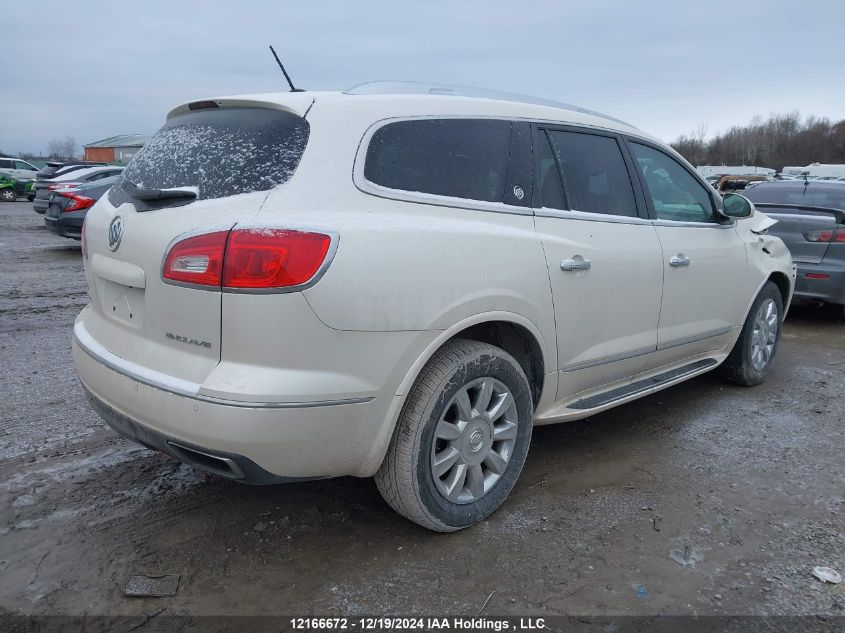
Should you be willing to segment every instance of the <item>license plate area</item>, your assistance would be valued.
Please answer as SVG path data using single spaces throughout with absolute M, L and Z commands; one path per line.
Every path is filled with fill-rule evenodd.
M 108 317 L 135 328 L 142 328 L 144 319 L 144 289 L 131 287 L 104 279 L 100 279 L 101 291 L 102 310 Z

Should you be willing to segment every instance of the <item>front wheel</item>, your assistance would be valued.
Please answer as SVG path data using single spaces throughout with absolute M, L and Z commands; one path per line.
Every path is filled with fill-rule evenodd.
M 465 528 L 489 516 L 500 506 L 513 487 L 524 465 L 530 442 L 533 420 L 533 405 L 529 383 L 521 367 L 511 355 L 496 346 L 470 340 L 456 339 L 448 343 L 435 354 L 422 371 L 408 396 L 383 463 L 374 479 L 383 497 L 400 514 L 426 528 L 441 532 L 450 532 Z
M 6 188 L 1 190 L 0 191 L 0 200 L 7 202 L 12 202 L 16 201 L 17 197 L 17 193 L 11 188 Z
M 725 379 L 744 386 L 754 386 L 762 383 L 768 374 L 776 356 L 783 319 L 783 302 L 779 289 L 773 282 L 769 281 L 763 287 L 752 305 L 740 335 L 730 355 L 722 366 L 722 373 Z

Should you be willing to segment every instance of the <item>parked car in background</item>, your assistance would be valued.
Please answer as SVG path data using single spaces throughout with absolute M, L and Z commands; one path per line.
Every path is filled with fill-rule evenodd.
M 24 160 L 10 157 L 0 157 L 0 171 L 12 176 L 14 178 L 20 180 L 33 180 L 38 172 L 39 168 Z
M 34 181 L 27 179 L 18 179 L 10 174 L 0 171 L 0 201 L 9 202 L 13 202 L 20 197 L 26 197 L 31 201 L 34 197 L 34 190 L 33 192 Z
M 87 161 L 50 161 L 38 172 L 38 176 L 42 178 L 51 178 L 70 171 L 95 166 L 105 166 L 109 164 L 105 162 Z
M 85 217 L 88 211 L 111 187 L 119 176 L 115 175 L 69 188 L 52 190 L 48 199 L 48 207 L 45 213 L 44 221 L 47 229 L 63 237 L 75 239 L 81 239 L 81 231 Z
M 762 233 L 773 222 L 740 195 L 719 196 L 676 152 L 653 137 L 615 119 L 563 104 L 436 86 L 379 84 L 344 93 L 298 92 L 213 99 L 181 105 L 133 159 L 112 189 L 87 213 L 81 247 L 91 301 L 75 321 L 72 357 L 91 404 L 117 433 L 234 481 L 269 483 L 344 475 L 371 476 L 392 508 L 428 529 L 447 532 L 470 526 L 494 512 L 512 490 L 527 457 L 533 426 L 582 419 L 720 367 L 726 379 L 748 386 L 764 382 L 776 355 L 781 324 L 792 295 L 793 264 L 781 240 Z
M 746 189 L 749 184 L 769 181 L 773 177 L 764 175 L 759 176 L 755 175 L 746 176 L 740 175 L 722 175 L 713 186 L 720 192 L 729 191 L 738 191 Z
M 829 303 L 845 307 L 845 181 L 801 180 L 762 183 L 746 191 L 746 195 L 758 208 L 779 222 L 769 229 L 769 233 L 779 236 L 790 250 L 798 269 L 795 292 L 796 301 Z
M 69 164 L 61 166 L 55 169 L 46 177 L 39 173 L 35 183 L 35 197 L 33 203 L 34 210 L 38 213 L 44 214 L 49 204 L 49 197 L 52 192 L 61 189 L 70 189 L 120 174 L 125 167 L 110 165 Z

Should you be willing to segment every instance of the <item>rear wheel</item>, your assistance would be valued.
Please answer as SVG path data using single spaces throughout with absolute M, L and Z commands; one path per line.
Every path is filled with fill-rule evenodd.
M 374 480 L 385 500 L 400 514 L 432 531 L 449 532 L 468 527 L 493 513 L 506 498 L 520 474 L 528 452 L 532 428 L 533 408 L 530 387 L 522 369 L 513 357 L 500 348 L 475 341 L 457 339 L 448 343 L 428 362 L 408 396 L 386 456 Z
M 727 380 L 746 386 L 752 386 L 762 383 L 768 374 L 776 355 L 783 318 L 783 301 L 778 287 L 772 282 L 767 282 L 755 300 L 744 325 L 741 334 L 728 358 L 722 366 L 722 374 Z
M 7 202 L 13 202 L 17 200 L 17 195 L 13 188 L 6 188 L 1 190 L 0 191 L 0 200 Z

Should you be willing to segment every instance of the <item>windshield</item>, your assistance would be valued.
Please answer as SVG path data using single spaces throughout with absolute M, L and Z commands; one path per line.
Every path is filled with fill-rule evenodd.
M 209 108 L 173 116 L 132 159 L 115 187 L 110 192 L 109 199 L 115 206 L 132 199 L 122 186 L 127 180 L 142 189 L 169 189 L 189 187 L 198 191 L 198 199 L 220 198 L 245 193 L 268 190 L 287 181 L 297 168 L 308 140 L 310 126 L 305 119 L 285 111 L 254 108 Z

